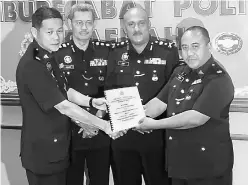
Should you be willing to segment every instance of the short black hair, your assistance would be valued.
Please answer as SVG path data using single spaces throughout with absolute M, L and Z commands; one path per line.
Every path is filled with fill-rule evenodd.
M 191 26 L 193 27 L 189 27 L 184 33 L 188 31 L 198 31 L 202 34 L 205 39 L 206 43 L 209 43 L 210 42 L 210 38 L 209 33 L 206 28 L 199 26 Z
M 47 6 L 43 6 L 43 7 L 38 8 L 32 16 L 32 27 L 36 27 L 34 28 L 39 29 L 43 26 L 42 25 L 43 20 L 54 18 L 58 18 L 62 20 L 63 21 L 62 15 L 60 13 L 57 9 L 48 7 Z

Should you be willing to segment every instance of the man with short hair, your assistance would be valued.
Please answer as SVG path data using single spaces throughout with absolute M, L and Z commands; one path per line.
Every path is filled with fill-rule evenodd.
M 112 45 L 109 43 L 96 40 L 92 40 L 92 35 L 95 28 L 95 17 L 93 9 L 91 5 L 83 3 L 72 5 L 68 17 L 68 24 L 72 32 L 71 40 L 66 43 L 62 44 L 62 48 L 56 53 L 56 61 L 58 62 L 61 69 L 65 74 L 68 80 L 69 85 L 76 90 L 85 95 L 97 98 L 104 97 L 104 85 L 108 55 Z M 80 130 L 80 126 L 72 125 L 72 162 L 69 168 L 67 181 L 68 185 L 76 185 L 83 184 L 84 178 L 84 167 L 86 161 L 88 172 L 90 185 L 109 185 L 109 173 L 110 163 L 109 165 L 110 138 L 107 134 L 97 129 L 93 132 L 89 134 L 84 130 Z M 103 112 L 93 107 L 82 107 L 87 111 L 99 117 L 106 119 Z
M 172 42 L 159 40 L 153 37 L 149 34 L 150 24 L 146 11 L 141 6 L 137 6 L 130 9 L 125 13 L 123 23 L 125 32 L 128 38 L 127 40 L 116 44 L 114 51 L 110 53 L 108 67 L 107 71 L 108 75 L 106 82 L 106 89 L 118 88 L 132 86 L 137 86 L 143 104 L 145 104 L 157 95 L 162 88 L 167 82 L 173 70 L 179 59 L 177 49 Z M 118 138 L 112 142 L 113 154 L 117 169 L 118 179 L 120 185 L 141 185 L 143 175 L 146 185 L 164 185 L 168 184 L 168 180 L 166 172 L 164 169 L 164 130 L 157 130 L 150 133 L 142 133 L 132 130 L 128 130 L 126 134 Z M 119 132 L 123 134 L 125 132 Z
M 205 28 L 198 26 L 193 26 L 186 30 L 181 39 L 182 56 L 185 62 L 174 70 L 169 82 L 157 96 L 146 104 L 146 112 L 147 116 L 152 117 L 159 115 L 166 110 L 168 118 L 157 120 L 150 118 L 145 118 L 137 128 L 143 131 L 153 129 L 166 129 L 167 172 L 172 179 L 172 185 L 232 185 L 233 147 L 229 127 L 229 108 L 234 96 L 234 87 L 231 78 L 225 69 L 215 60 L 211 54 L 211 47 L 210 38 L 208 32 Z
M 110 130 L 109 123 L 100 119 L 84 110 L 74 103 L 87 106 L 94 106 L 98 108 L 104 108 L 105 101 L 98 99 L 94 99 L 83 95 L 68 86 L 67 80 L 64 75 L 60 70 L 53 58 L 53 52 L 57 51 L 64 37 L 63 32 L 63 23 L 61 14 L 56 9 L 47 7 L 40 7 L 32 16 L 32 26 L 31 30 L 34 40 L 29 46 L 23 57 L 21 58 L 16 71 L 16 81 L 22 109 L 23 119 L 21 138 L 21 150 L 20 154 L 23 167 L 26 169 L 27 178 L 30 185 L 66 185 L 66 170 L 69 164 L 69 150 L 71 134 L 70 125 L 68 117 L 79 121 L 78 125 L 82 127 L 96 127 L 103 130 L 108 134 Z

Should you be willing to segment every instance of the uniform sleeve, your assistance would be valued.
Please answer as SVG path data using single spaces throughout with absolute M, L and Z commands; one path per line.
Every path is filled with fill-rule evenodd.
M 223 117 L 223 114 L 225 117 L 225 113 L 228 113 L 230 104 L 233 99 L 234 95 L 234 88 L 231 80 L 225 76 L 224 76 L 211 80 L 203 90 L 201 94 L 196 101 L 192 109 L 195 110 L 212 118 L 218 119 Z
M 158 99 L 167 104 L 168 104 L 168 100 L 169 90 L 169 86 L 170 86 L 168 82 L 159 93 L 157 96 Z
M 173 46 L 173 48 L 171 48 L 168 58 L 168 62 L 165 73 L 167 79 L 169 79 L 175 68 L 178 66 L 179 62 L 179 56 L 177 47 Z
M 49 73 L 45 67 L 40 63 L 34 61 L 30 63 L 25 67 L 24 75 L 25 83 L 33 96 L 35 100 L 43 111 L 48 111 L 56 105 L 66 99 L 63 95 L 62 93 L 57 86 L 56 82 Z

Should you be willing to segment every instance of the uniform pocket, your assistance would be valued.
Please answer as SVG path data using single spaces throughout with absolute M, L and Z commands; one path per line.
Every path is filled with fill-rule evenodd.
M 68 157 L 69 153 L 69 149 L 70 141 L 68 138 L 64 137 L 58 137 L 54 136 L 56 137 L 52 137 L 45 139 L 40 140 L 34 143 L 33 142 L 33 147 L 36 157 L 37 155 L 38 160 L 39 158 L 44 159 L 50 162 L 57 162 L 63 160 Z

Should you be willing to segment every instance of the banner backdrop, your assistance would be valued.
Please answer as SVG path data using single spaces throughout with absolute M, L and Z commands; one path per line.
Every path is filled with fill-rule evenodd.
M 181 34 L 185 28 L 194 25 L 200 25 L 206 27 L 209 31 L 213 46 L 213 56 L 222 63 L 232 77 L 236 90 L 236 95 L 243 97 L 248 97 L 248 45 L 247 2 L 243 0 L 179 0 L 161 1 L 157 0 L 135 1 L 97 0 L 86 1 L 92 5 L 97 19 L 97 25 L 93 37 L 98 39 L 109 40 L 117 40 L 124 35 L 121 26 L 120 21 L 127 10 L 137 4 L 141 4 L 146 10 L 149 16 L 151 24 L 151 34 L 161 39 L 165 38 L 176 41 L 177 36 Z M 28 43 L 32 40 L 29 32 L 31 25 L 31 16 L 38 7 L 45 6 L 53 7 L 58 9 L 64 17 L 72 5 L 76 3 L 80 3 L 83 1 L 59 0 L 44 0 L 42 1 L 34 0 L 24 1 L 0 1 L 1 39 L 1 93 L 9 93 L 16 92 L 15 75 L 15 70 L 21 55 L 24 53 Z M 69 32 L 65 20 L 65 35 Z

